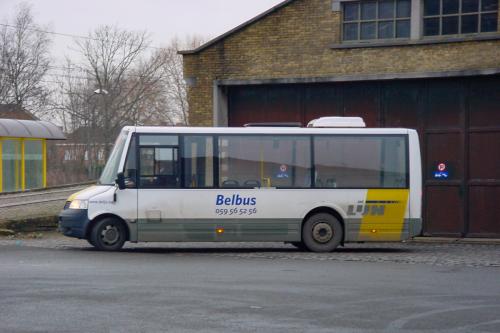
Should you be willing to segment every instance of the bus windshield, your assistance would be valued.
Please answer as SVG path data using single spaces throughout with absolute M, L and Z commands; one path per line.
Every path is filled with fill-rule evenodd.
M 120 161 L 125 145 L 128 133 L 127 131 L 122 131 L 118 137 L 116 141 L 113 149 L 107 162 L 105 167 L 99 180 L 99 185 L 114 185 L 118 170 Z

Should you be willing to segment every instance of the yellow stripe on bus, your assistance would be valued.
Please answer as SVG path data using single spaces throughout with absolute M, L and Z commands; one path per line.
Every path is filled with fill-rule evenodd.
M 78 195 L 83 193 L 84 192 L 88 191 L 94 188 L 96 186 L 91 186 L 89 187 L 75 193 L 71 194 L 67 200 L 68 201 L 73 201 Z
M 409 195 L 409 190 L 405 189 L 369 189 L 366 196 L 365 209 L 366 213 L 363 217 L 359 233 L 359 241 L 394 241 L 401 240 L 407 206 Z

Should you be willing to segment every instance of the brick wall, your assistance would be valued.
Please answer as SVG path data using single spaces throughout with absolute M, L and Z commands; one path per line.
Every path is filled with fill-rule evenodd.
M 214 80 L 232 79 L 241 80 L 332 77 L 338 75 L 355 75 L 420 73 L 473 70 L 500 68 L 500 40 L 459 42 L 455 43 L 366 48 L 332 49 L 330 45 L 341 42 L 341 12 L 332 12 L 332 0 L 296 0 L 290 4 L 237 32 L 196 54 L 184 54 L 184 77 L 196 77 L 196 84 L 187 90 L 190 109 L 190 124 L 196 126 L 213 126 L 213 90 Z

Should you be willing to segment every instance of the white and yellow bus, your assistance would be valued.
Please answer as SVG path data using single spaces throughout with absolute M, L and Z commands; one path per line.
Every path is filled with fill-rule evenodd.
M 100 250 L 119 250 L 126 241 L 139 242 L 285 242 L 317 252 L 328 252 L 348 242 L 403 241 L 421 233 L 421 165 L 418 134 L 413 129 L 363 128 L 362 119 L 322 118 L 312 122 L 308 128 L 280 127 L 204 128 L 158 127 L 126 127 L 121 131 L 98 184 L 71 196 L 59 216 L 59 228 L 64 235 L 84 239 Z

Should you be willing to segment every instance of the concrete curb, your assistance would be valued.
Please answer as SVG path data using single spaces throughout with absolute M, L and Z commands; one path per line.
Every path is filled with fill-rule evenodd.
M 0 236 L 11 236 L 15 235 L 15 232 L 12 230 L 8 229 L 4 229 L 0 228 Z
M 6 233 L 11 232 L 15 233 L 24 232 L 52 231 L 57 229 L 58 221 L 58 216 L 43 216 L 45 217 L 40 217 L 21 219 L 1 221 L 0 224 L 0 230 L 5 230 Z

